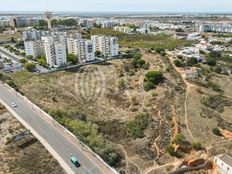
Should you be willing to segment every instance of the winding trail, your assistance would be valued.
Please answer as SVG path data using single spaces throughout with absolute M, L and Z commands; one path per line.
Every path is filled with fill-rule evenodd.
M 168 58 L 171 64 L 176 71 L 181 77 L 186 86 L 186 92 L 184 106 L 185 110 L 185 114 L 184 116 L 185 120 L 185 124 L 190 137 L 193 140 L 191 141 L 196 141 L 196 140 L 192 133 L 189 125 L 188 114 L 188 110 L 187 101 L 189 94 L 193 87 L 194 88 L 198 88 L 197 86 L 190 83 L 185 79 L 185 71 L 175 66 L 173 58 L 173 53 L 171 52 L 166 53 L 168 54 Z

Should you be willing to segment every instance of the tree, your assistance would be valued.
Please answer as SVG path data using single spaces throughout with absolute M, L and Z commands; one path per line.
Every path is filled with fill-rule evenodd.
M 33 57 L 32 55 L 27 55 L 26 58 L 30 60 L 34 58 Z
M 179 60 L 174 60 L 174 64 L 178 67 L 183 67 L 183 63 Z
M 97 57 L 101 57 L 102 56 L 102 52 L 98 50 L 96 51 L 95 52 L 95 56 Z
M 185 31 L 181 28 L 178 28 L 174 31 L 179 32 L 183 32 Z
M 20 63 L 24 64 L 29 61 L 27 61 L 27 60 L 23 58 L 24 59 L 20 59 Z
M 11 37 L 11 38 L 10 42 L 15 43 L 16 42 L 14 38 L 15 37 Z
M 187 66 L 193 66 L 197 64 L 198 62 L 198 60 L 196 58 L 192 57 L 190 58 L 188 58 L 187 62 Z
M 158 85 L 159 83 L 163 82 L 164 78 L 162 72 L 158 71 L 148 71 L 150 72 L 146 73 L 145 77 L 145 81 L 149 81 L 153 83 L 154 85 Z
M 220 58 L 222 54 L 221 53 L 221 52 L 216 51 L 212 51 L 209 53 L 209 57 L 214 58 Z
M 78 63 L 78 59 L 77 55 L 72 54 L 68 54 L 67 57 L 68 62 L 70 62 L 75 65 L 76 64 Z
M 26 62 L 24 65 L 24 67 L 27 71 L 32 72 L 35 70 L 36 66 L 34 63 Z
M 210 66 L 216 66 L 217 63 L 215 59 L 213 58 L 207 58 L 206 63 Z

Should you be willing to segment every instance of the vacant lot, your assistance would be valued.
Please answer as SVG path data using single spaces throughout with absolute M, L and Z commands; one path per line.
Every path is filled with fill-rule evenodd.
M 66 71 L 43 75 L 36 75 L 26 72 L 20 72 L 9 75 L 14 79 L 16 84 L 20 89 L 28 98 L 48 112 L 58 108 L 64 110 L 76 110 L 87 115 L 87 120 L 93 121 L 97 126 L 99 131 L 114 147 L 122 150 L 124 159 L 118 167 L 126 171 L 136 170 L 141 171 L 154 164 L 154 160 L 157 156 L 157 150 L 163 151 L 170 142 L 172 135 L 172 126 L 170 120 L 172 116 L 174 107 L 178 115 L 183 115 L 183 105 L 184 89 L 179 78 L 171 71 L 166 71 L 169 66 L 164 58 L 153 54 L 144 54 L 143 59 L 150 63 L 150 68 L 146 70 L 142 69 L 135 69 L 132 74 L 125 72 L 125 65 L 130 64 L 132 60 L 116 60 L 106 63 L 98 65 L 90 65 L 74 71 Z M 144 134 L 142 138 L 135 138 L 128 133 L 127 124 L 133 120 L 141 113 L 148 115 L 149 121 L 142 134 Z M 165 77 L 165 81 L 154 89 L 147 92 L 143 89 L 144 74 L 150 70 L 158 70 L 162 71 Z M 167 155 L 160 157 L 160 163 L 164 163 L 173 159 Z M 123 85 L 119 83 L 123 81 Z
M 0 167 L 0 174 L 26 174 L 24 173 L 31 174 L 65 174 L 65 173 L 58 163 L 40 143 L 31 135 L 25 139 L 19 142 L 15 142 L 13 137 L 19 133 L 25 131 L 25 128 L 9 113 L 4 109 L 0 109 Z

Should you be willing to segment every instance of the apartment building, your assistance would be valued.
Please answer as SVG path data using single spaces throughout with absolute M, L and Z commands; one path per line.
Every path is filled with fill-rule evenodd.
M 95 60 L 94 46 L 93 45 L 92 41 L 90 40 L 78 39 L 80 40 L 76 40 L 77 51 L 78 55 L 78 59 L 79 63 L 82 63 L 91 61 Z
M 66 65 L 67 61 L 66 54 L 66 46 L 63 44 L 59 42 L 52 42 L 54 43 L 49 42 L 45 42 L 45 51 L 47 64 L 51 67 L 58 67 Z
M 98 51 L 102 51 L 100 52 L 106 57 L 114 57 L 118 55 L 119 46 L 118 43 L 118 39 L 115 37 L 111 37 L 99 35 L 94 35 L 90 37 L 92 38 L 91 39 L 93 43 L 94 51 L 94 52 Z
M 132 28 L 120 26 L 115 26 L 114 29 L 115 31 L 122 32 L 128 34 L 133 34 L 134 32 L 134 30 Z
M 24 41 L 31 40 L 37 40 L 41 39 L 41 31 L 40 30 L 30 29 L 32 30 L 27 30 L 22 32 L 22 37 Z
M 6 27 L 10 26 L 10 21 L 8 20 L 0 20 L 0 27 Z
M 35 41 L 26 41 L 24 42 L 25 50 L 26 55 L 30 55 L 34 57 L 32 58 L 36 58 L 45 54 L 44 45 L 42 41 L 41 40 L 37 40 Z

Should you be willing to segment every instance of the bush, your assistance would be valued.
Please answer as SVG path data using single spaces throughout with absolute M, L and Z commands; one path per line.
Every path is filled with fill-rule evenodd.
M 86 121 L 86 119 L 83 121 L 79 119 L 74 119 L 77 117 L 75 116 L 81 117 L 84 115 L 74 110 L 70 111 L 64 110 L 57 109 L 53 110 L 50 110 L 49 114 L 54 117 L 57 121 L 68 129 L 82 141 L 86 144 L 95 152 L 105 161 L 110 165 L 115 166 L 120 162 L 122 157 L 121 156 L 118 152 L 109 142 L 104 139 L 103 135 L 98 132 L 98 127 L 94 123 Z
M 148 91 L 154 88 L 155 86 L 153 82 L 147 81 L 148 82 L 144 82 L 144 90 Z
M 192 57 L 190 59 L 189 57 L 186 63 L 187 63 L 187 66 L 191 66 L 190 67 L 195 65 L 198 64 L 198 60 L 196 58 Z
M 217 63 L 215 59 L 213 58 L 207 58 L 206 63 L 210 66 L 216 66 Z
M 185 136 L 182 134 L 177 134 L 173 141 L 173 143 L 181 145 L 179 144 L 181 144 L 186 140 Z
M 174 60 L 174 64 L 178 67 L 183 67 L 183 63 L 179 60 Z
M 27 71 L 32 72 L 35 70 L 36 66 L 34 63 L 26 62 L 24 65 L 24 67 Z
M 149 122 L 149 118 L 148 114 L 144 113 L 143 113 L 136 115 L 136 116 L 133 120 L 128 122 L 127 124 L 127 128 L 129 135 L 136 139 L 137 138 L 143 138 L 144 136 L 144 131 L 147 127 Z
M 223 136 L 222 135 L 219 129 L 218 128 L 214 128 L 212 131 L 215 135 L 219 136 Z
M 20 59 L 20 63 L 24 64 L 29 61 L 27 61 L 27 60 L 23 58 L 24 59 Z
M 175 147 L 174 149 L 173 145 L 168 145 L 170 146 L 167 146 L 165 150 L 167 150 L 165 151 L 171 155 L 171 156 L 175 156 Z
M 155 85 L 157 85 L 162 82 L 163 82 L 164 78 L 162 72 L 158 71 L 148 71 L 150 72 L 146 73 L 145 77 L 145 81 L 151 82 Z
M 192 144 L 192 148 L 195 150 L 202 150 L 203 148 L 200 142 L 193 142 Z

